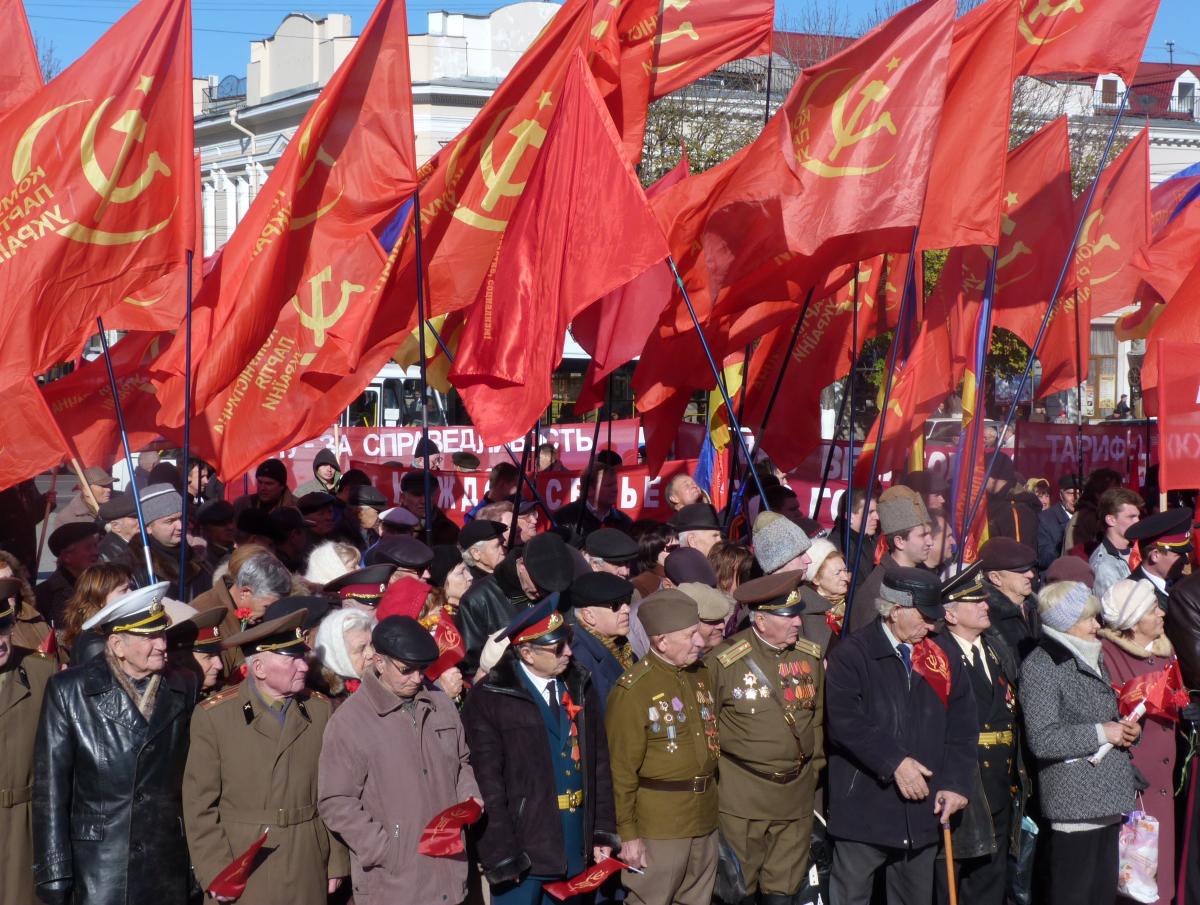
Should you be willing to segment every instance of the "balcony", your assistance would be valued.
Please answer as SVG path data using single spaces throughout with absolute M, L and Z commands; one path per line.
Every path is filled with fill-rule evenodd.
M 1197 96 L 1163 96 L 1150 92 L 1141 92 L 1135 87 L 1129 99 L 1125 113 L 1125 117 L 1132 117 L 1187 121 L 1191 122 L 1197 119 Z M 1098 116 L 1115 115 L 1119 107 L 1119 96 L 1110 96 L 1093 101 L 1093 113 Z
M 229 75 L 207 88 L 203 89 L 203 114 L 211 114 L 245 106 L 246 102 L 247 84 L 247 79 Z

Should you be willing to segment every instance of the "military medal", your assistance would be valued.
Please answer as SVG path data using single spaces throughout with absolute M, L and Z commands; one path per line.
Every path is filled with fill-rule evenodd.
M 667 729 L 668 742 L 666 748 L 667 751 L 673 753 L 678 749 L 678 745 L 675 740 L 676 738 L 676 729 L 674 725 L 668 724 Z M 670 720 L 671 716 L 669 713 L 666 718 Z
M 659 721 L 659 710 L 653 706 L 648 709 L 648 715 L 650 722 L 651 730 L 656 733 L 661 731 L 661 725 Z
M 684 712 L 683 702 L 677 697 L 671 699 L 671 706 L 675 713 L 677 719 L 680 724 L 686 722 L 686 715 Z

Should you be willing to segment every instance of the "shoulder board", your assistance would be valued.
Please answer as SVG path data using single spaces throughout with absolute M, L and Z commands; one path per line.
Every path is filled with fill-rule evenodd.
M 319 691 L 309 690 L 306 696 L 307 700 L 324 702 L 328 704 L 331 703 L 331 699 Z
M 239 685 L 233 685 L 221 690 L 215 694 L 208 697 L 201 701 L 199 706 L 207 710 L 218 704 L 231 699 L 238 693 Z
M 820 660 L 822 656 L 821 647 L 813 642 L 804 638 L 799 638 L 795 644 L 795 649 L 800 652 L 806 654 L 811 657 Z
M 640 661 L 624 673 L 618 681 L 618 683 L 621 687 L 630 688 L 638 681 L 649 672 L 649 659 L 647 658 Z
M 749 653 L 751 649 L 751 643 L 747 640 L 743 639 L 717 655 L 718 662 L 724 667 L 728 667 Z

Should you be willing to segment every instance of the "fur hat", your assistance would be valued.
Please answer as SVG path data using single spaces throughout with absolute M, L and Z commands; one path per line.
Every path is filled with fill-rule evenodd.
M 834 554 L 841 555 L 833 543 L 825 538 L 818 538 L 813 540 L 808 552 L 810 559 L 810 564 L 805 573 L 805 580 L 810 583 L 814 581 L 817 573 L 827 558 Z
M 755 557 L 764 574 L 771 574 L 801 555 L 810 548 L 812 542 L 802 529 L 782 515 L 772 512 L 763 512 L 758 515 L 753 524 L 752 539 Z
M 1101 601 L 1104 624 L 1115 631 L 1124 631 L 1132 628 L 1159 604 L 1152 583 L 1148 580 L 1123 579 L 1113 584 L 1104 594 Z
M 917 526 L 930 522 L 930 517 L 920 494 L 908 487 L 901 485 L 895 485 L 885 490 L 880 496 L 878 502 L 878 514 L 881 533 L 888 536 L 905 533 Z

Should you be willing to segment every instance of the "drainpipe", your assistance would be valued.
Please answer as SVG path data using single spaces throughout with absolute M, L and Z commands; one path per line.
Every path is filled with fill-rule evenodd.
M 256 195 L 259 187 L 258 182 L 258 168 L 254 160 L 256 153 L 256 134 L 252 132 L 241 124 L 238 119 L 236 108 L 231 108 L 229 112 L 229 120 L 232 127 L 246 136 L 250 139 L 250 146 L 249 153 L 251 162 L 248 168 L 252 171 L 252 186 L 253 194 Z

